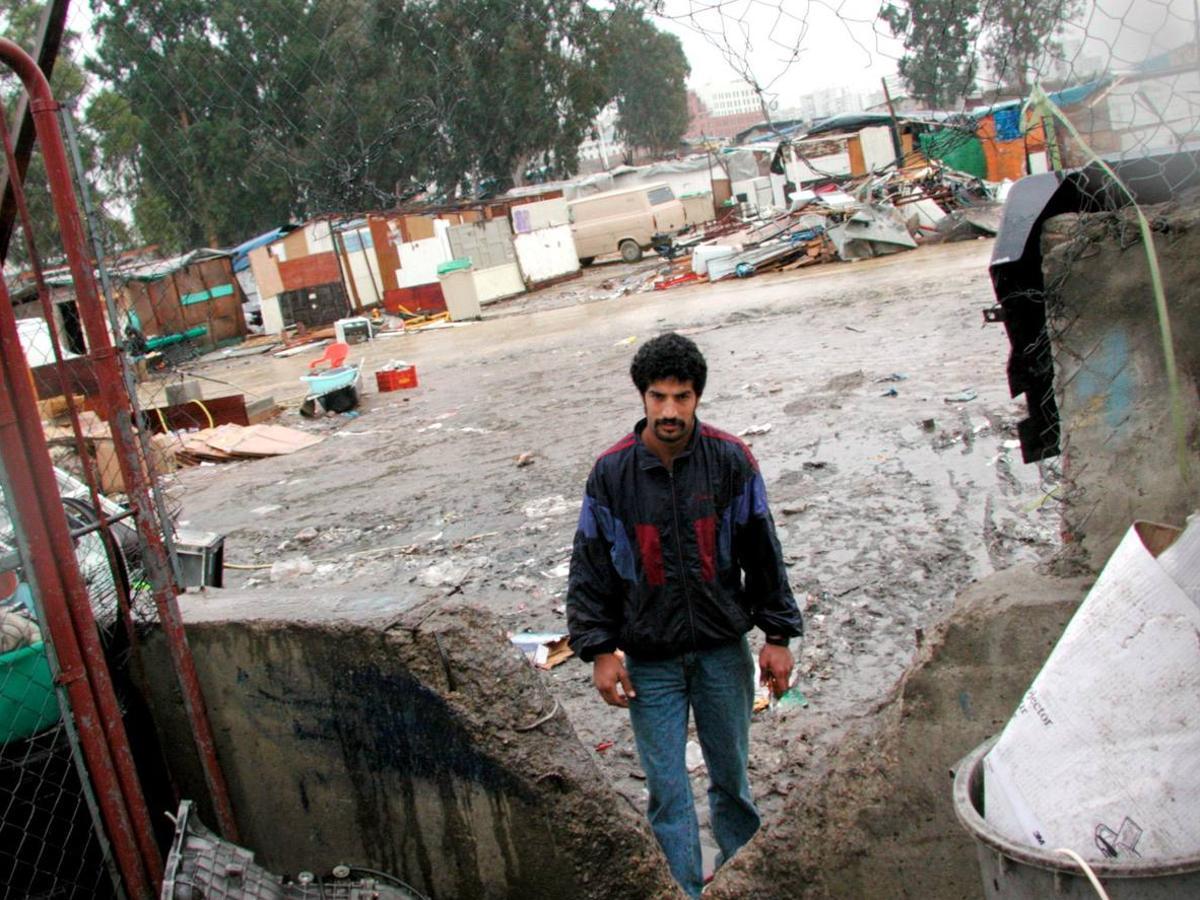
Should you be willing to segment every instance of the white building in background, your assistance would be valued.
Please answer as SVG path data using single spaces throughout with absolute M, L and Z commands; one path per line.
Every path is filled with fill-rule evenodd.
M 883 88 L 865 91 L 858 88 L 843 86 L 837 86 L 803 94 L 797 97 L 793 102 L 793 107 L 800 118 L 812 121 L 843 113 L 861 112 L 884 102 Z
M 617 103 L 615 101 L 604 107 L 593 121 L 591 130 L 593 136 L 581 143 L 578 148 L 580 171 L 587 174 L 603 171 L 623 161 L 625 153 L 625 145 L 616 137 L 616 126 L 618 115 Z
M 721 116 L 748 113 L 761 113 L 762 107 L 758 93 L 743 81 L 726 81 L 724 82 L 710 82 L 695 88 L 695 93 L 705 105 L 712 116 Z M 768 93 L 767 100 L 770 105 L 776 99 Z

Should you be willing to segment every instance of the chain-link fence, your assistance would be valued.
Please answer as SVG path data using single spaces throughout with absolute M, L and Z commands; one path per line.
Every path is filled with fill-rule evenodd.
M 591 137 L 604 103 L 632 92 L 605 63 L 630 36 L 616 29 L 612 10 L 546 0 L 392 4 L 278 1 L 234 13 L 217 3 L 99 3 L 71 9 L 66 24 L 79 38 L 67 42 L 62 81 L 74 80 L 81 163 L 93 198 L 92 234 L 108 271 L 116 337 L 135 350 L 139 396 L 154 429 L 159 468 L 194 462 L 184 435 L 226 420 L 209 401 L 240 397 L 243 406 L 267 401 L 270 390 L 203 365 L 255 346 L 266 306 L 268 332 L 287 339 L 296 321 L 277 310 L 290 301 L 323 309 L 331 290 L 341 299 L 318 317 L 324 323 L 383 303 L 402 264 L 395 248 L 425 235 L 364 226 L 372 212 L 480 200 L 521 182 L 567 177 L 579 167 L 579 143 Z M 1084 169 L 1097 174 L 1076 179 L 1079 209 L 1109 208 L 1179 196 L 1197 175 L 1193 157 L 1200 99 L 1197 10 L 1184 0 L 864 0 L 832 7 L 779 0 L 662 0 L 634 6 L 650 25 L 680 34 L 693 60 L 693 82 L 720 76 L 749 85 L 769 126 L 756 136 L 783 146 L 754 165 L 780 169 L 795 187 L 839 185 L 867 202 L 892 206 L 920 242 L 951 234 L 944 213 L 967 210 L 963 235 L 995 228 L 976 211 L 1006 200 L 1012 184 L 1027 176 Z M 1048 496 L 1066 504 L 1074 494 L 1059 482 L 1058 452 L 1068 447 L 1058 415 L 1053 358 L 1063 321 L 1045 331 L 1042 277 L 1031 274 L 1026 290 L 1036 326 L 1021 326 L 1008 370 L 1013 386 L 1036 381 L 1025 431 L 1026 457 L 1043 465 Z M 272 232 L 330 216 L 327 242 Z M 244 248 L 260 237 L 275 265 L 256 270 Z M 1168 317 L 1188 286 L 1163 284 Z M 71 341 L 69 286 L 63 286 L 62 329 Z M 837 107 L 814 102 L 816 94 L 854 99 Z M 1176 396 L 1189 395 L 1176 374 L 1170 379 Z
M 175 580 L 168 548 L 170 524 L 154 491 L 151 432 L 136 403 L 130 360 L 113 350 L 115 307 L 102 304 L 80 220 L 57 106 L 34 61 L 8 42 L 0 42 L 0 53 L 30 93 L 13 105 L 31 110 L 41 155 L 27 170 L 27 140 L 0 126 L 8 183 L 4 237 L 25 268 L 6 281 L 0 319 L 0 430 L 0 512 L 0 634 L 0 684 L 3 690 L 0 712 L 0 826 L 4 833 L 0 891 L 4 897 L 150 896 L 159 880 L 176 800 L 144 695 L 146 673 L 140 670 L 139 642 L 149 626 L 164 630 L 224 831 L 234 830 L 175 600 Z M 43 264 L 41 250 L 58 245 L 68 264 L 59 270 Z M 52 204 L 54 215 L 39 221 L 37 203 Z
M 102 308 L 81 295 L 79 270 L 66 265 L 39 149 L 30 167 L 28 204 L 11 243 L 5 281 L 59 494 L 98 634 L 136 680 L 136 630 L 159 619 L 164 588 L 129 508 L 157 511 L 157 529 L 169 532 L 179 504 L 170 473 L 223 452 L 195 436 L 227 422 L 246 423 L 291 397 L 207 364 L 264 348 L 264 307 L 295 302 L 290 328 L 306 325 L 300 307 L 316 308 L 316 325 L 381 304 L 398 286 L 399 245 L 432 238 L 398 212 L 422 203 L 441 209 L 486 202 L 513 186 L 570 177 L 599 112 L 619 90 L 613 62 L 630 33 L 615 31 L 607 7 L 547 0 L 420 2 L 276 0 L 242 7 L 203 0 L 99 1 L 66 8 L 54 82 L 85 208 L 87 250 L 101 287 Z M 1148 513 L 1177 518 L 1196 502 L 1196 372 L 1190 244 L 1200 99 L 1199 12 L 1181 0 L 872 0 L 829 7 L 781 0 L 663 0 L 638 9 L 645 21 L 714 47 L 729 75 L 753 87 L 785 171 L 804 175 L 799 187 L 836 185 L 915 214 L 918 233 L 930 214 L 1000 204 L 1026 221 L 992 265 L 1000 312 L 1012 344 L 1008 381 L 1029 405 L 1021 436 L 1027 462 L 1043 466 L 1048 500 L 1062 505 L 1069 536 L 1097 536 L 1090 563 L 1102 562 L 1109 521 Z M 788 108 L 814 111 L 813 90 L 829 92 L 858 68 L 872 72 L 854 104 L 775 129 Z M 31 49 L 48 28 L 39 5 L 14 3 L 3 9 L 6 32 Z M 16 706 L 39 727 L 20 742 L 62 728 L 29 682 Z M 860 154 L 873 128 L 885 141 L 856 173 L 828 164 L 855 137 Z M 15 525 L 7 539 L 14 598 L 29 597 Z M 120 422 L 105 417 L 104 393 L 124 384 L 133 399 Z M 129 496 L 132 463 L 159 486 L 155 494 Z M 22 773 L 48 748 L 16 748 Z M 822 62 L 822 46 L 841 47 L 840 65 Z M 652 68 L 639 76 L 651 85 L 668 83 Z M 16 85 L 5 81 L 7 104 L 16 107 Z M 104 355 L 107 340 L 120 347 L 119 361 Z M 135 459 L 120 452 L 125 441 L 141 447 Z M 83 783 L 70 796 L 86 809 Z

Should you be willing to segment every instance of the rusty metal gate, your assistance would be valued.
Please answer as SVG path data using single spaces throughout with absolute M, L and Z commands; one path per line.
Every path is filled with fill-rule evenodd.
M 97 288 L 60 129 L 61 111 L 40 68 L 18 45 L 0 38 L 0 57 L 19 77 L 27 94 L 64 254 L 84 353 L 70 356 L 40 259 L 14 143 L 0 118 L 0 136 L 41 316 L 17 322 L 8 286 L 0 282 L 0 618 L 0 897 L 155 896 L 162 881 L 163 851 L 173 832 L 164 812 L 174 810 L 176 802 L 148 708 L 142 698 L 139 644 L 149 629 L 161 629 L 191 726 L 217 823 L 225 837 L 236 841 L 236 829 L 178 607 L 168 522 L 155 495 L 154 471 L 145 428 L 140 430 L 133 376 Z M 102 486 L 124 499 L 105 496 Z

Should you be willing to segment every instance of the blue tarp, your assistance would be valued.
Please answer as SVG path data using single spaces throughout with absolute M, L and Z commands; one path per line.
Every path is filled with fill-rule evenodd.
M 291 232 L 295 227 L 290 225 L 274 229 L 250 239 L 232 248 L 228 251 L 232 256 L 233 269 L 234 273 L 246 270 L 249 266 L 248 254 L 253 250 L 270 243 Z
M 1010 107 L 995 111 L 993 115 L 997 140 L 1004 141 L 1022 140 L 1020 107 Z

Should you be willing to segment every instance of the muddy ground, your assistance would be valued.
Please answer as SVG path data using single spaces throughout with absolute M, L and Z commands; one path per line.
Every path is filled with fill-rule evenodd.
M 931 247 L 893 257 L 656 292 L 626 293 L 653 264 L 594 266 L 580 280 L 486 308 L 483 323 L 378 340 L 353 352 L 368 368 L 392 358 L 416 363 L 421 385 L 415 390 L 378 394 L 369 375 L 361 414 L 306 421 L 297 416 L 298 377 L 312 357 L 209 360 L 191 366 L 198 375 L 236 385 L 251 398 L 271 394 L 289 406 L 280 422 L 328 435 L 322 445 L 286 458 L 184 469 L 170 480 L 170 495 L 188 526 L 226 533 L 226 559 L 228 584 L 311 588 L 314 606 L 331 585 L 404 598 L 454 596 L 490 609 L 514 631 L 562 631 L 567 564 L 583 483 L 594 457 L 631 428 L 641 412 L 627 365 L 639 341 L 670 328 L 693 336 L 708 357 L 711 373 L 699 416 L 747 438 L 762 466 L 796 596 L 805 610 L 808 632 L 798 650 L 799 688 L 807 702 L 761 711 L 752 728 L 752 781 L 768 825 L 803 768 L 814 765 L 851 722 L 873 710 L 908 665 L 923 631 L 942 618 L 963 585 L 1018 562 L 1048 558 L 1058 547 L 1059 510 L 1045 499 L 1055 472 L 1021 464 L 1015 428 L 1025 406 L 1009 397 L 1005 376 L 1008 347 L 1001 325 L 983 326 L 981 311 L 994 303 L 987 274 L 990 240 Z M 645 794 L 626 713 L 604 706 L 590 685 L 590 668 L 572 659 L 543 676 L 564 705 L 582 741 L 622 793 L 641 808 Z M 693 774 L 699 800 L 704 788 L 702 768 Z M 229 392 L 209 380 L 206 397 Z

